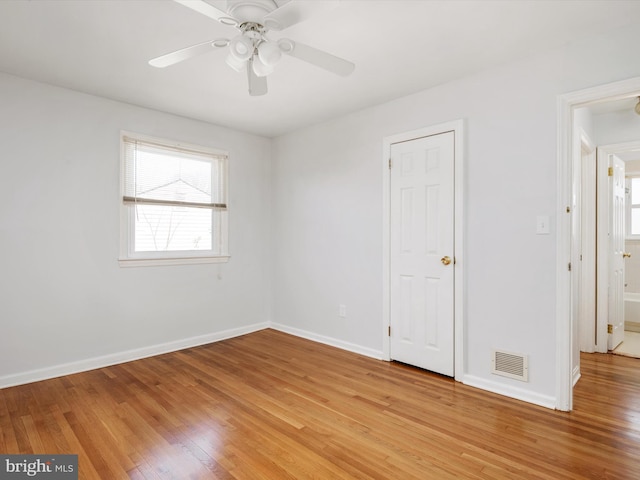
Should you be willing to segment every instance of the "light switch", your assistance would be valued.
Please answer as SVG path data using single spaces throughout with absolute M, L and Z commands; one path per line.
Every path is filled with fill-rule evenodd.
M 550 234 L 550 221 L 549 216 L 543 215 L 538 215 L 536 221 L 536 234 L 541 235 Z

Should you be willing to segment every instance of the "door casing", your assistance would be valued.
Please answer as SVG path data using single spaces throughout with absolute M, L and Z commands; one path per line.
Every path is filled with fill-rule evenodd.
M 454 255 L 455 263 L 454 298 L 454 379 L 461 382 L 464 375 L 464 295 L 463 289 L 464 281 L 464 237 L 463 233 L 464 179 L 464 120 L 458 120 L 383 137 L 382 173 L 383 177 L 383 236 L 382 240 L 383 252 L 383 292 L 382 301 L 383 313 L 382 318 L 383 358 L 390 362 L 390 338 L 388 334 L 390 323 L 390 179 L 389 161 L 391 156 L 391 145 L 397 143 L 448 132 L 454 132 Z
M 580 333 L 574 337 L 574 364 L 577 355 L 578 360 L 581 351 L 592 353 L 598 350 L 598 336 L 596 326 L 597 312 L 596 291 L 597 293 L 596 268 L 597 229 L 596 220 L 597 193 L 596 184 L 596 146 L 583 130 L 579 128 L 578 135 L 579 144 L 575 144 L 581 163 L 579 184 L 573 184 L 580 189 L 581 207 L 580 229 L 581 233 L 579 259 L 574 254 L 574 261 L 579 260 L 581 264 L 579 286 L 574 293 L 579 297 L 579 318 L 574 318 L 576 330 Z M 576 369 L 579 365 L 579 360 L 574 367 L 574 385 L 577 381 Z
M 574 338 L 579 333 L 573 328 L 572 295 L 572 276 L 568 267 L 571 261 L 572 251 L 572 239 L 570 206 L 573 193 L 572 185 L 573 181 L 572 162 L 575 148 L 572 141 L 574 137 L 573 112 L 575 108 L 583 107 L 607 101 L 620 99 L 635 95 L 640 89 L 640 76 L 630 79 L 577 91 L 557 96 L 557 184 L 556 229 L 557 233 L 556 244 L 556 301 L 556 409 L 569 412 L 573 407 L 573 376 L 574 366 L 572 361 Z

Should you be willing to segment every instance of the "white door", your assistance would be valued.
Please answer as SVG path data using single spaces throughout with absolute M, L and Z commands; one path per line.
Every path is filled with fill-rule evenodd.
M 390 204 L 390 276 L 390 358 L 449 376 L 454 376 L 454 132 L 449 132 L 391 145 Z
M 625 163 L 615 155 L 610 155 L 609 159 L 610 177 L 609 175 L 610 189 L 609 248 L 609 323 L 611 331 L 608 337 L 608 349 L 612 350 L 624 340 L 624 275 L 625 241 Z

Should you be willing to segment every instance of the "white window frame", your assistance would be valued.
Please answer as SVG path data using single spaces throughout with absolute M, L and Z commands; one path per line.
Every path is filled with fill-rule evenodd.
M 125 131 L 120 131 L 120 138 L 120 247 L 119 266 L 124 267 L 220 263 L 227 262 L 230 258 L 228 251 L 228 194 L 225 200 L 227 208 L 220 212 L 220 226 L 219 231 L 220 253 L 214 253 L 210 250 L 167 251 L 161 252 L 134 252 L 135 222 L 135 207 L 125 203 L 125 137 L 166 147 L 170 149 L 180 149 L 226 157 L 222 164 L 222 169 L 221 173 L 224 177 L 225 189 L 228 193 L 228 156 L 227 151 L 169 140 Z
M 632 179 L 636 178 L 640 178 L 640 174 L 634 174 L 627 175 L 625 179 L 626 195 L 625 209 L 626 230 L 625 235 L 626 239 L 631 240 L 640 240 L 640 234 L 631 234 L 632 226 L 632 210 L 635 208 L 640 209 L 640 204 L 633 205 L 631 202 L 632 196 Z

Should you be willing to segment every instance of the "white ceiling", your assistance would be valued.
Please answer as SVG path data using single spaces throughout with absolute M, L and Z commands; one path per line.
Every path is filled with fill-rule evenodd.
M 345 79 L 290 57 L 285 57 L 268 78 L 269 94 L 257 98 L 247 95 L 246 76 L 230 69 L 224 62 L 225 52 L 215 51 L 160 70 L 148 65 L 148 59 L 188 46 L 221 37 L 232 37 L 237 31 L 169 0 L 0 0 L 0 71 L 40 81 L 266 136 L 276 136 L 301 127 L 419 91 L 480 70 L 566 44 L 587 35 L 595 35 L 636 22 L 640 15 L 640 1 L 609 1 L 357 0 L 342 0 L 338 7 L 271 36 L 291 38 L 355 62 L 357 70 Z M 209 0 L 219 8 L 225 8 L 224 0 Z

